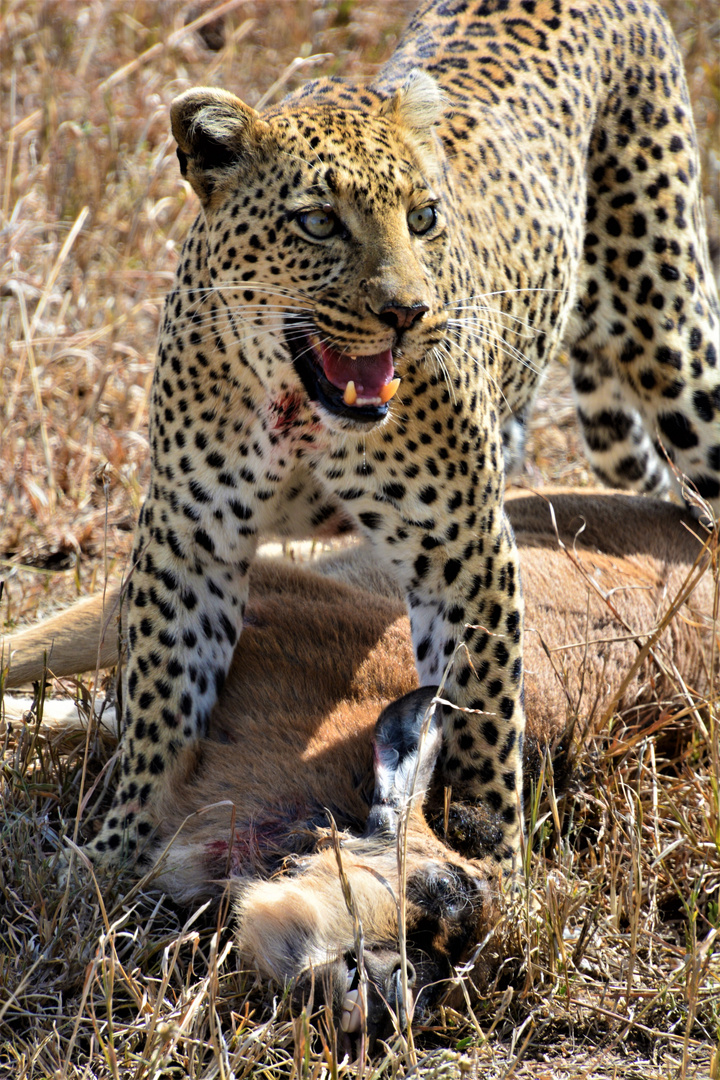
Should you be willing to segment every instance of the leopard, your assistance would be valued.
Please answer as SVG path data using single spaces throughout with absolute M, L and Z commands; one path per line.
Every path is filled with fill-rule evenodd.
M 150 401 L 150 483 L 138 520 L 126 592 L 127 662 L 123 674 L 121 759 L 116 794 L 102 826 L 85 850 L 97 863 L 141 863 L 177 758 L 203 737 L 244 625 L 250 571 L 261 538 L 362 533 L 407 600 L 419 686 L 440 686 L 442 739 L 437 767 L 446 787 L 491 816 L 496 841 L 484 857 L 499 881 L 513 881 L 522 846 L 523 602 L 516 545 L 504 505 L 505 459 L 515 457 L 542 373 L 562 350 L 568 355 L 579 421 L 589 460 L 601 477 L 617 486 L 655 494 L 672 485 L 709 515 L 720 509 L 720 398 L 718 298 L 709 260 L 694 123 L 679 50 L 665 13 L 651 0 L 424 0 L 389 59 L 370 79 L 321 76 L 258 112 L 223 88 L 190 88 L 173 101 L 170 118 L 181 174 L 197 195 L 201 209 L 186 238 L 161 324 Z

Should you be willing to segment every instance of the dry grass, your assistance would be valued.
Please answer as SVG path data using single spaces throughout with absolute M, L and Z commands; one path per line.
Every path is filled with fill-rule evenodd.
M 146 397 L 160 306 L 196 202 L 178 176 L 167 120 L 169 101 L 192 83 L 219 82 L 255 103 L 297 56 L 331 53 L 322 70 L 369 71 L 390 51 L 412 0 L 314 3 L 261 0 L 232 3 L 219 52 L 183 26 L 204 4 L 52 0 L 0 0 L 0 65 L 3 153 L 0 163 L 0 329 L 3 387 L 0 427 L 2 619 L 10 628 L 91 589 L 126 556 L 147 473 Z M 685 713 L 661 716 L 653 735 L 630 729 L 615 715 L 609 730 L 592 732 L 577 765 L 582 783 L 558 806 L 549 775 L 534 812 L 526 894 L 511 918 L 519 958 L 508 964 L 505 981 L 474 1012 L 442 1013 L 431 1030 L 417 1032 L 418 1072 L 427 1077 L 720 1077 L 720 964 L 715 949 L 720 881 L 720 770 L 716 702 L 698 701 L 688 692 Z M 16 1078 L 308 1076 L 356 1075 L 358 1067 L 334 1066 L 305 1021 L 235 968 L 221 910 L 188 914 L 123 881 L 62 888 L 51 857 L 60 836 L 73 835 L 86 744 L 59 752 L 33 723 L 3 732 L 0 960 L 0 1075 Z M 713 249 L 720 252 L 720 27 L 714 0 L 667 0 L 686 58 L 701 143 Z M 587 482 L 560 368 L 540 405 L 527 481 Z M 369 1066 L 364 1075 L 402 1076 L 414 1071 L 407 1054 L 398 1046 Z M 88 777 L 102 790 L 109 747 L 94 739 L 88 749 Z

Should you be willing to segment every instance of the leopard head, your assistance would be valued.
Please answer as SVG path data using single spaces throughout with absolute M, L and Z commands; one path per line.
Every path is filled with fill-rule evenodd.
M 329 428 L 367 430 L 385 420 L 408 364 L 417 364 L 442 342 L 446 325 L 446 297 L 451 229 L 441 195 L 444 185 L 443 155 L 434 127 L 442 112 L 442 95 L 431 77 L 416 71 L 390 99 L 356 89 L 326 103 L 318 87 L 262 115 L 223 90 L 192 89 L 172 105 L 172 123 L 181 169 L 201 200 L 206 227 L 208 275 L 241 340 L 244 356 L 270 391 L 280 380 L 299 389 Z M 328 80 L 328 96 L 338 88 Z

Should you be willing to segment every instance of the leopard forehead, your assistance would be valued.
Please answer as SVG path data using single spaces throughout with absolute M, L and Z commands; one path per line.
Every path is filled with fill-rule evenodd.
M 270 164 L 275 177 L 288 183 L 291 197 L 327 197 L 376 204 L 409 200 L 414 196 L 435 198 L 440 179 L 438 158 L 419 144 L 412 134 L 394 119 L 358 110 L 317 107 L 284 112 L 271 118 L 263 147 L 263 164 Z M 266 198 L 265 190 L 259 196 Z

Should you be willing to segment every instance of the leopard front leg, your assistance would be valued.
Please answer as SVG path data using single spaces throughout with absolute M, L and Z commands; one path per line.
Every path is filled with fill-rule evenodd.
M 420 685 L 442 684 L 441 698 L 453 705 L 443 705 L 443 750 L 438 764 L 445 784 L 453 786 L 453 796 L 473 800 L 486 811 L 486 837 L 476 855 L 491 857 L 507 875 L 518 866 L 521 841 L 522 749 L 524 726 L 522 663 L 522 601 L 518 557 L 513 534 L 502 505 L 503 472 L 468 469 L 465 488 L 460 482 L 441 496 L 437 488 L 421 490 L 421 499 L 434 498 L 423 515 L 409 488 L 392 487 L 395 505 L 392 512 L 382 516 L 382 530 L 377 515 L 359 511 L 358 518 L 369 531 L 379 555 L 389 561 L 406 593 Z M 494 459 L 499 460 L 499 439 Z M 447 514 L 440 512 L 441 498 Z
M 462 551 L 435 550 L 417 557 L 408 602 L 419 679 L 422 685 L 443 682 L 440 696 L 454 706 L 443 705 L 444 748 L 440 764 L 445 785 L 452 785 L 454 796 L 475 801 L 488 813 L 484 849 L 475 854 L 491 856 L 507 874 L 517 868 L 521 837 L 522 747 L 525 722 L 522 691 L 522 600 L 517 552 L 512 531 L 500 505 L 486 515 L 473 539 L 468 539 Z
M 141 510 L 123 620 L 127 646 L 127 661 L 123 675 L 123 706 L 120 775 L 115 796 L 99 833 L 84 849 L 95 861 L 107 864 L 133 858 L 156 824 L 156 807 L 176 757 L 205 733 L 209 714 L 223 683 L 241 628 L 248 587 L 248 573 L 256 545 L 255 531 L 244 523 L 231 560 L 220 557 L 214 537 L 196 524 L 184 527 L 176 517 L 170 525 L 168 507 L 149 498 Z

